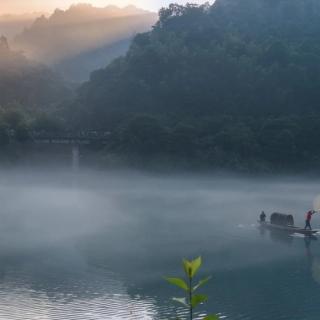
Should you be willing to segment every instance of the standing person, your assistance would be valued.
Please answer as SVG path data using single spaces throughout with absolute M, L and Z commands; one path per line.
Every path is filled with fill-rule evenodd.
M 311 224 L 310 224 L 312 216 L 315 212 L 314 210 L 309 210 L 306 214 L 305 226 L 304 230 L 305 229 L 309 228 L 309 230 L 312 230 Z
M 262 211 L 260 215 L 260 222 L 265 222 L 266 218 L 266 215 L 264 211 Z

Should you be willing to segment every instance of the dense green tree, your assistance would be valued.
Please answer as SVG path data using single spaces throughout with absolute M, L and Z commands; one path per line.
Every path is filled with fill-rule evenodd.
M 39 113 L 41 114 L 37 114 L 32 122 L 31 127 L 32 130 L 40 133 L 42 132 L 50 134 L 56 134 L 63 131 L 65 127 L 62 121 L 51 115 L 46 113 Z
M 116 142 L 114 145 L 115 150 L 122 153 L 130 154 L 136 154 L 144 156 L 150 156 L 161 153 L 166 152 L 167 135 L 166 130 L 162 127 L 157 119 L 153 117 L 145 115 L 138 115 L 129 120 L 121 126 L 116 134 L 117 135 Z

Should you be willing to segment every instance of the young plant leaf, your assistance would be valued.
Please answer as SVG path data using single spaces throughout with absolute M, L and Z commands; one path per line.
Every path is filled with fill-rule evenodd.
M 207 315 L 207 316 L 202 319 L 204 320 L 219 320 L 219 317 L 216 315 Z
M 186 307 L 189 307 L 188 303 L 186 302 L 186 298 L 172 298 L 172 300 L 181 304 Z
M 191 304 L 193 308 L 194 308 L 201 303 L 205 302 L 209 299 L 208 298 L 206 295 L 198 294 L 199 295 L 194 295 L 191 300 Z
M 184 270 L 188 278 L 193 278 L 197 272 L 200 267 L 202 263 L 202 259 L 203 258 L 199 257 L 195 259 L 190 261 L 185 259 L 183 259 L 183 264 Z
M 184 259 L 183 260 L 183 267 L 186 274 L 188 278 L 192 278 L 192 268 L 191 261 Z
M 180 288 L 186 291 L 189 291 L 189 287 L 183 279 L 177 278 L 173 278 L 165 277 L 165 278 L 169 283 L 179 287 Z
M 194 277 L 200 267 L 202 263 L 202 259 L 201 256 L 195 259 L 196 260 L 191 261 L 191 268 L 192 272 L 191 273 L 191 277 Z
M 191 260 L 183 259 L 183 268 L 187 276 L 187 281 L 181 278 L 165 277 L 166 281 L 186 291 L 186 297 L 180 298 L 173 298 L 172 300 L 182 305 L 189 310 L 190 314 L 190 319 L 193 320 L 193 309 L 202 303 L 207 301 L 208 299 L 206 295 L 198 294 L 194 295 L 194 291 L 208 282 L 211 277 L 207 277 L 199 281 L 196 285 L 192 287 L 192 279 L 196 274 L 201 266 L 202 262 L 201 255 L 197 259 Z M 214 315 L 208 315 L 201 320 L 219 320 L 218 316 Z
M 192 290 L 195 291 L 202 286 L 208 282 L 211 278 L 211 276 L 210 276 L 208 277 L 207 277 L 199 281 L 197 285 L 194 286 Z

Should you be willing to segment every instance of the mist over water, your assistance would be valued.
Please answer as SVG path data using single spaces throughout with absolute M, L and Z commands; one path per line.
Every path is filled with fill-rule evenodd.
M 297 225 L 303 225 L 304 212 L 312 207 L 314 199 L 320 194 L 319 181 L 305 178 L 248 178 L 237 176 L 211 175 L 156 175 L 133 172 L 99 172 L 87 169 L 77 173 L 63 170 L 34 170 L 30 169 L 0 170 L 0 319 L 96 319 L 166 319 L 181 312 L 170 300 L 170 296 L 179 296 L 180 292 L 166 284 L 162 277 L 166 275 L 180 276 L 180 258 L 202 255 L 204 260 L 203 275 L 213 275 L 213 279 L 204 291 L 209 295 L 209 302 L 205 307 L 209 311 L 215 312 L 229 319 L 301 319 L 308 313 L 308 319 L 317 319 L 319 309 L 316 302 L 320 297 L 320 278 L 319 241 L 265 232 L 257 228 L 256 221 L 261 210 L 265 210 L 268 215 L 274 211 L 293 213 Z M 320 216 L 315 216 L 312 222 L 314 227 L 320 226 Z M 299 308 L 294 308 L 293 303 L 299 302 Z

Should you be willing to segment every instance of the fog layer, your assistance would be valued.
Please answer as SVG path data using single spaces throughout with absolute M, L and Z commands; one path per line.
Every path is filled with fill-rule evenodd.
M 301 299 L 306 289 L 317 297 L 320 270 L 317 255 L 318 242 L 306 243 L 303 238 L 261 233 L 256 224 L 258 214 L 263 209 L 268 215 L 273 211 L 293 213 L 299 226 L 303 223 L 304 214 L 320 192 L 317 181 L 285 178 L 252 179 L 242 177 L 177 175 L 163 176 L 129 172 L 103 172 L 85 171 L 74 173 L 60 170 L 34 171 L 30 169 L 0 171 L 0 199 L 1 203 L 0 220 L 0 258 L 1 262 L 0 301 L 0 317 L 13 320 L 20 319 L 18 315 L 28 312 L 30 320 L 49 313 L 48 319 L 81 319 L 88 313 L 92 314 L 92 319 L 118 318 L 125 319 L 135 319 L 143 314 L 145 319 L 162 319 L 176 311 L 168 298 L 174 293 L 161 278 L 165 275 L 179 275 L 181 258 L 202 255 L 204 260 L 203 274 L 213 274 L 215 279 L 208 287 L 208 293 L 211 298 L 210 310 L 240 320 L 239 314 L 245 314 L 249 318 L 267 319 L 275 311 L 285 319 L 298 319 L 310 305 L 305 304 L 300 313 L 291 312 L 290 299 L 278 302 L 283 290 L 294 292 L 294 298 Z M 279 290 L 273 296 L 267 296 L 255 285 L 257 281 L 268 290 Z M 320 225 L 320 218 L 316 215 L 313 222 L 314 226 Z M 241 296 L 245 290 L 248 298 L 243 302 Z M 295 286 L 300 286 L 300 292 L 294 290 Z M 300 271 L 299 276 L 295 276 L 297 267 Z M 254 280 L 248 282 L 248 275 Z

